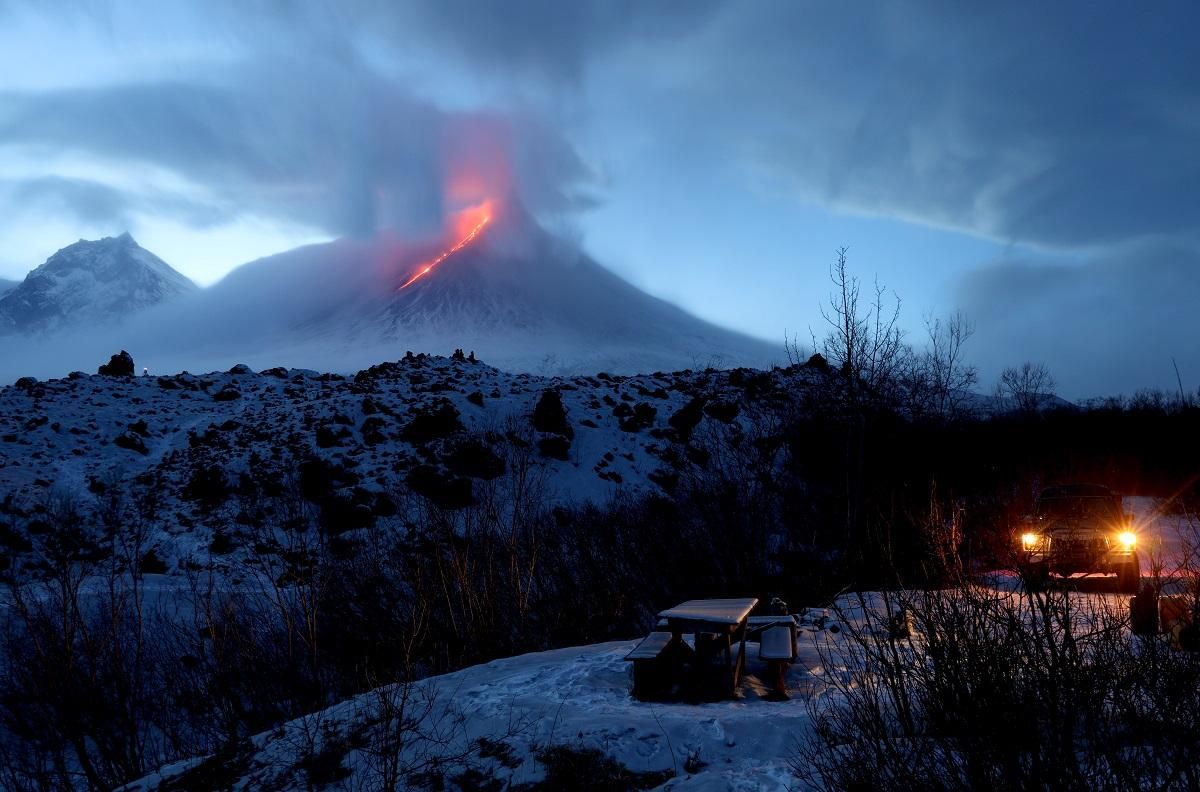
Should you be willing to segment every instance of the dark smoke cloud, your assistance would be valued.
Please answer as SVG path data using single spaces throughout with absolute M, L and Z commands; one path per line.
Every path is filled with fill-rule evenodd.
M 716 0 L 682 3 L 649 3 L 636 0 L 582 0 L 578 2 L 554 2 L 550 0 L 523 0 L 501 3 L 482 3 L 471 0 L 431 0 L 415 5 L 415 17 L 434 34 L 457 49 L 460 55 L 489 65 L 533 72 L 555 81 L 577 82 L 593 59 L 638 41 L 652 41 L 682 37 L 707 23 L 718 7 Z M 371 4 L 378 10 L 381 4 Z
M 1185 2 L 1167 2 L 1151 13 L 1061 3 L 1042 6 L 1034 16 L 1015 3 L 980 8 L 938 3 L 902 8 L 893 4 L 705 3 L 655 4 L 616 0 L 482 2 L 446 0 L 399 3 L 365 0 L 321 4 L 262 1 L 212 3 L 207 23 L 260 58 L 224 76 L 205 73 L 183 84 L 126 85 L 84 94 L 0 98 L 18 109 L 1 126 L 2 140 L 45 135 L 102 150 L 130 148 L 192 174 L 209 173 L 260 207 L 279 205 L 289 216 L 341 231 L 371 228 L 379 212 L 429 213 L 437 174 L 431 149 L 452 111 L 436 104 L 419 84 L 382 75 L 364 61 L 364 43 L 428 59 L 427 67 L 500 83 L 515 101 L 503 107 L 476 107 L 512 121 L 521 184 L 547 209 L 587 206 L 589 171 L 567 137 L 557 106 L 565 94 L 572 124 L 588 103 L 577 89 L 604 84 L 614 65 L 624 66 L 625 116 L 706 156 L 738 157 L 807 198 L 839 207 L 906 218 L 1021 242 L 1062 247 L 1114 243 L 1151 235 L 1194 234 L 1200 210 L 1200 160 L 1193 151 L 1200 127 L 1200 47 L 1192 46 L 1195 15 Z M 121 6 L 82 2 L 73 8 L 120 37 Z
M 697 58 L 694 78 L 670 85 L 676 97 L 688 97 L 693 119 L 709 108 L 703 129 L 728 151 L 744 151 L 775 180 L 821 203 L 952 227 L 1014 241 L 1065 247 L 1108 243 L 1157 234 L 1195 233 L 1200 212 L 1200 159 L 1194 152 L 1200 129 L 1200 47 L 1194 46 L 1195 5 L 1167 2 L 1148 14 L 1117 6 L 1044 3 L 1033 14 L 1025 4 L 865 4 L 760 3 L 752 15 L 735 8 L 669 56 Z
M 252 1 L 211 3 L 204 16 L 209 35 L 239 43 L 252 59 L 231 65 L 200 64 L 169 80 L 131 82 L 94 88 L 20 94 L 0 94 L 0 143 L 32 143 L 169 168 L 189 178 L 213 197 L 208 203 L 236 206 L 243 212 L 284 219 L 339 235 L 365 235 L 381 228 L 416 234 L 437 228 L 443 215 L 447 160 L 477 158 L 481 143 L 493 156 L 504 158 L 509 189 L 534 213 L 563 216 L 595 204 L 594 175 L 557 123 L 537 108 L 542 91 L 577 82 L 591 59 L 630 42 L 681 35 L 703 22 L 715 3 L 694 3 L 686 14 L 629 0 L 553 3 L 524 0 L 500 4 L 455 2 L 394 3 L 352 0 L 334 5 Z M 406 76 L 384 71 L 363 56 L 365 40 L 401 53 L 417 47 L 434 48 L 451 57 L 433 68 L 465 63 L 479 75 L 502 69 L 512 101 L 453 110 L 430 98 L 430 87 Z M 126 221 L 131 197 L 110 185 L 40 181 L 21 186 L 23 192 L 51 194 L 81 219 Z M 64 5 L 55 13 L 105 31 L 118 43 L 131 22 L 126 6 L 90 2 Z M 160 28 L 172 26 L 170 11 L 151 6 L 144 10 Z M 208 212 L 173 213 L 193 226 L 211 222 Z M 7 8 L 39 9 L 35 4 L 8 3 Z M 173 20 L 186 28 L 193 20 Z
M 0 191 L 7 194 L 14 204 L 24 206 L 34 205 L 59 211 L 64 211 L 85 222 L 96 223 L 122 224 L 126 222 L 129 214 L 129 197 L 120 190 L 103 183 L 87 180 L 49 176 L 30 179 L 0 186 Z
M 1200 286 L 1200 248 L 1168 242 L 1151 242 L 1095 257 L 1081 264 L 1052 264 L 1033 260 L 999 263 L 965 277 L 960 295 L 965 310 L 977 323 L 977 335 L 969 341 L 974 353 L 991 379 L 1003 368 L 1031 360 L 1046 363 L 1069 396 L 1083 397 L 1122 393 L 1145 385 L 1174 391 L 1177 387 L 1173 359 L 1178 363 L 1187 390 L 1195 395 L 1200 382 L 1200 350 L 1194 341 L 1200 334 L 1200 313 L 1196 309 Z
M 467 62 L 491 76 L 524 82 L 530 79 L 575 86 L 599 58 L 618 53 L 634 45 L 684 38 L 709 23 L 722 6 L 721 0 L 691 0 L 685 3 L 650 3 L 637 0 L 508 0 L 504 2 L 481 2 L 477 0 L 416 0 L 400 3 L 389 0 L 348 0 L 335 4 L 296 3 L 283 0 L 229 0 L 217 3 L 227 34 L 289 47 L 299 40 L 350 50 L 365 33 L 398 48 L 426 46 L 442 51 L 448 61 Z
M 175 218 L 193 227 L 206 228 L 234 220 L 238 213 L 235 208 L 188 200 L 174 194 L 142 191 L 133 192 L 94 180 L 48 176 L 0 183 L 0 194 L 15 206 L 25 209 L 36 207 L 71 216 L 85 223 L 128 228 L 135 213 L 143 213 Z
M 516 163 L 511 187 L 536 211 L 566 211 L 587 200 L 583 190 L 590 173 L 570 144 L 547 125 L 515 115 L 449 112 L 412 96 L 406 87 L 361 65 L 318 60 L 245 63 L 196 82 L 152 83 L 0 96 L 6 111 L 0 119 L 0 143 L 38 144 L 171 168 L 241 212 L 280 217 L 337 234 L 367 234 L 383 226 L 404 232 L 436 229 L 441 217 L 446 163 L 455 158 L 454 141 L 469 139 L 461 131 L 471 125 L 504 130 L 509 150 L 493 152 Z M 128 197 L 103 185 L 44 181 L 24 185 L 21 190 L 42 193 L 53 188 L 85 217 L 120 217 L 127 209 Z M 214 220 L 203 211 L 183 217 L 200 226 Z

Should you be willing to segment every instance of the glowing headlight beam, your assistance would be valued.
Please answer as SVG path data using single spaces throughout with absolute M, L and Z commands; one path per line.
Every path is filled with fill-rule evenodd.
M 1029 532 L 1022 534 L 1021 539 L 1023 547 L 1028 550 L 1035 546 L 1038 542 L 1039 538 L 1037 534 Z
M 491 215 L 484 215 L 480 221 L 461 239 L 451 247 L 443 251 L 434 258 L 420 265 L 412 276 L 400 286 L 398 290 L 406 289 L 422 277 L 428 274 L 436 267 L 450 257 L 460 251 L 476 239 L 491 219 Z
M 1137 539 L 1136 534 L 1127 531 L 1119 534 L 1118 539 L 1123 548 L 1128 549 L 1132 549 L 1136 544 Z

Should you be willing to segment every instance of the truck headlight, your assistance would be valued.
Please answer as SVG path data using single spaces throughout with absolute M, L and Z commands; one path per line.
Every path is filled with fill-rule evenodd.
M 1037 534 L 1030 532 L 1022 533 L 1021 540 L 1024 549 L 1029 550 L 1036 546 L 1039 541 L 1039 537 Z
M 1127 531 L 1119 533 L 1118 539 L 1123 549 L 1127 550 L 1131 550 L 1135 547 L 1137 539 L 1135 533 Z

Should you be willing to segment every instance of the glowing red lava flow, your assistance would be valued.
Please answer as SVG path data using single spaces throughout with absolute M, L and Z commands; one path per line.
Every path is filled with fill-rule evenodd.
M 434 258 L 419 266 L 417 270 L 399 289 L 405 289 L 422 277 L 428 274 L 437 266 L 448 258 L 461 250 L 477 238 L 484 228 L 491 220 L 490 214 L 484 214 L 482 218 L 467 234 L 451 247 L 442 252 Z

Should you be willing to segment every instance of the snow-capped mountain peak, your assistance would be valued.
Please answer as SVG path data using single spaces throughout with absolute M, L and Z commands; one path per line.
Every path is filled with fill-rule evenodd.
M 193 283 L 156 256 L 143 248 L 127 233 L 94 241 L 81 240 L 58 251 L 0 299 L 0 333 L 48 334 L 73 325 L 97 325 L 118 324 L 132 314 L 195 290 Z

